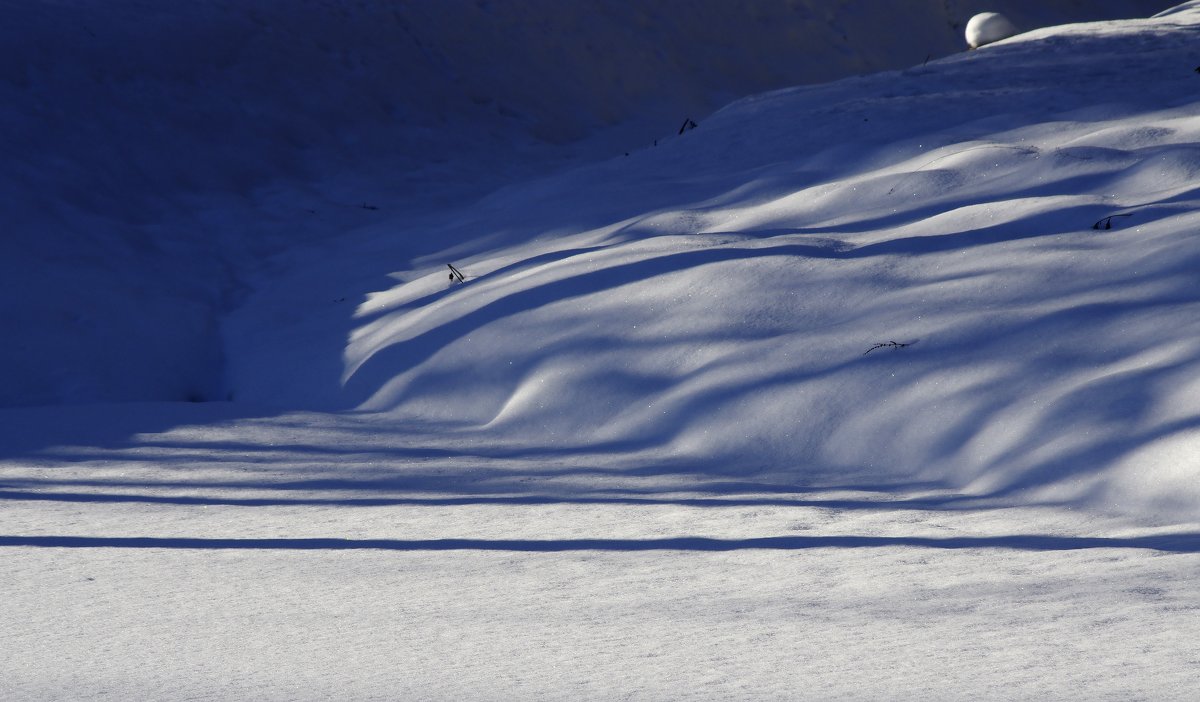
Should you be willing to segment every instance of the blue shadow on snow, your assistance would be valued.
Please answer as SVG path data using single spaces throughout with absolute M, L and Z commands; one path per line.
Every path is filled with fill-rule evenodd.
M 678 551 L 723 552 L 739 550 L 801 550 L 823 548 L 867 548 L 908 547 L 942 549 L 1004 549 L 1034 551 L 1062 551 L 1088 549 L 1139 549 L 1178 553 L 1200 553 L 1200 532 L 1128 538 L 1015 535 L 988 537 L 952 537 L 948 538 L 861 536 L 783 536 L 740 539 L 718 539 L 702 537 L 683 537 L 652 539 L 567 539 L 545 540 L 513 539 L 430 539 L 418 540 L 318 538 L 195 538 L 44 536 L 0 536 L 0 547 L 225 550 L 345 550 L 558 552 L 581 551 Z

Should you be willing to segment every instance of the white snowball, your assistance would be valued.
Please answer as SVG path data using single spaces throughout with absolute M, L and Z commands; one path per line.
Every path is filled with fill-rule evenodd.
M 967 23 L 965 33 L 967 42 L 972 49 L 1013 36 L 1019 33 L 1015 26 L 1005 17 L 999 13 L 987 12 L 975 15 Z

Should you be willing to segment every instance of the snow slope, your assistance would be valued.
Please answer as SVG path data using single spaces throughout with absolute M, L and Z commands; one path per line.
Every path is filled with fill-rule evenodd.
M 238 310 L 227 325 L 232 393 L 239 400 L 292 408 L 372 410 L 503 441 L 571 449 L 650 446 L 734 473 L 774 472 L 785 482 L 861 473 L 945 481 L 973 492 L 1101 506 L 1135 513 L 1190 514 L 1200 503 L 1196 320 L 1195 175 L 1200 165 L 1190 42 L 1195 39 L 1194 9 L 1150 21 L 1084 25 L 1040 31 L 926 66 L 748 98 L 725 108 L 696 130 L 598 165 L 504 190 L 446 217 L 369 226 L 329 247 L 288 255 L 282 275 Z M 466 284 L 448 283 L 447 262 L 469 275 Z
M 222 347 L 215 331 L 224 312 L 238 305 L 248 278 L 271 252 L 477 195 L 505 182 L 550 170 L 579 154 L 619 153 L 673 130 L 686 114 L 698 118 L 734 97 L 771 88 L 916 63 L 960 48 L 959 29 L 978 3 L 921 2 L 880 10 L 878 3 L 762 2 L 444 2 L 414 3 L 266 0 L 172 3 L 23 0 L 5 3 L 0 36 L 0 149 L 6 165 L 0 184 L 5 231 L 0 243 L 0 325 L 10 340 L 0 351 L 8 381 L 0 385 L 0 406 L 104 401 L 222 398 Z M 1144 15 L 1166 3 L 1128 0 L 1088 3 L 1007 0 L 1004 8 L 1029 27 L 1087 17 Z M 567 150 L 561 144 L 592 137 Z

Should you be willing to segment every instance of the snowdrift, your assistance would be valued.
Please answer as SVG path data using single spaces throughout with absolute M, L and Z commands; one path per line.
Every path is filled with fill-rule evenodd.
M 1200 6 L 1192 4 L 1162 18 L 1046 29 L 918 68 L 750 97 L 725 108 L 697 128 L 621 158 L 498 192 L 476 206 L 442 218 L 366 227 L 337 246 L 288 257 L 288 271 L 236 313 L 227 326 L 235 399 L 294 408 L 366 410 L 479 440 L 568 451 L 622 451 L 653 446 L 701 471 L 813 483 L 871 479 L 924 480 L 963 487 L 968 493 L 1168 514 L 1200 506 L 1200 295 L 1193 284 L 1200 265 L 1196 176 L 1200 169 L 1200 125 L 1192 48 L 1200 31 Z M 401 268 L 389 266 L 415 249 L 427 252 Z M 467 274 L 464 284 L 448 279 L 448 262 Z

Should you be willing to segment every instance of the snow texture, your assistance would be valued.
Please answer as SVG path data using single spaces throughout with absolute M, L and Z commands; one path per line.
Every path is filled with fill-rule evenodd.
M 1200 377 L 1198 36 L 1200 1 L 1149 18 L 1042 27 L 977 51 L 952 53 L 974 3 L 919 2 L 902 10 L 925 39 L 901 51 L 896 22 L 863 18 L 864 3 L 692 3 L 680 14 L 668 3 L 388 3 L 262 1 L 241 3 L 19 3 L 3 26 L 0 112 L 8 170 L 0 188 L 10 231 L 1 240 L 4 395 L 0 412 L 1 698 L 6 700 L 469 699 L 1192 699 L 1200 658 Z M 843 80 L 752 93 L 708 114 L 728 97 L 824 76 L 773 72 L 788 51 L 812 50 Z M 994 3 L 1023 28 L 1076 3 Z M 1164 4 L 1110 2 L 1094 11 L 1149 15 Z

